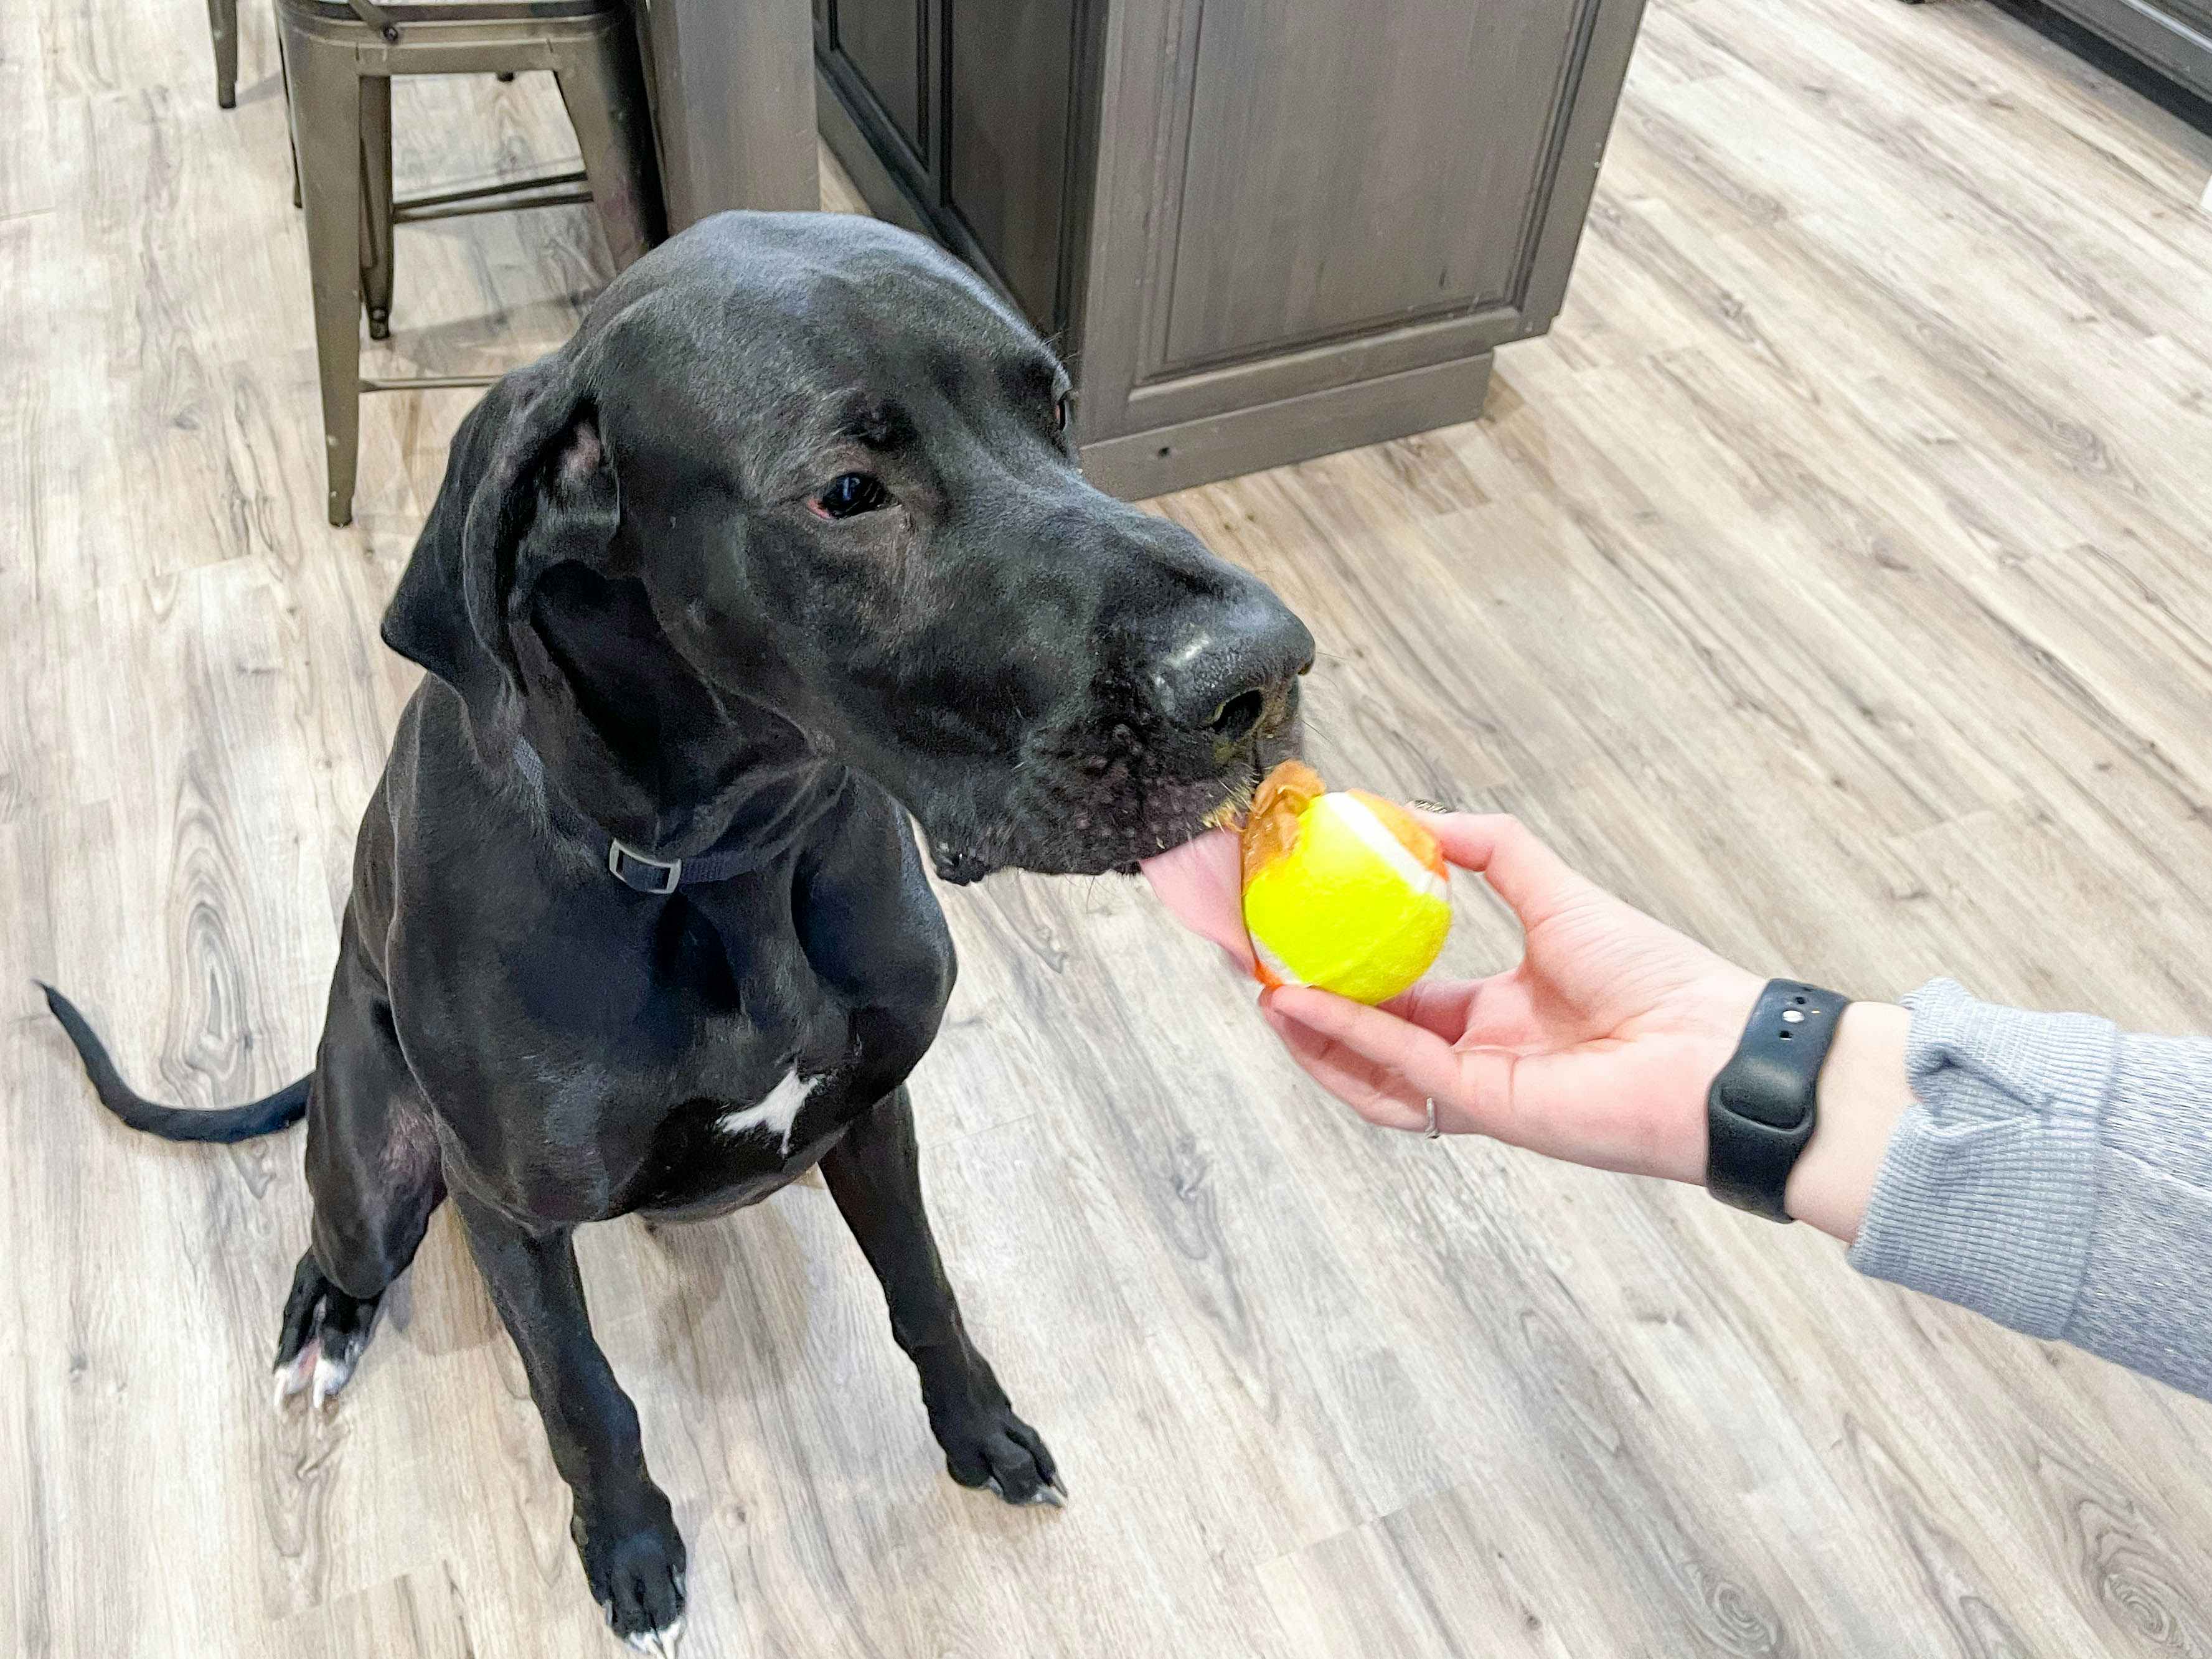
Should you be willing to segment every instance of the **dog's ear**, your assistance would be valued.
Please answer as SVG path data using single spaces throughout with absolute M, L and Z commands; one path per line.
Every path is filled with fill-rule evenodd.
M 727 721 L 715 697 L 663 633 L 641 575 L 640 543 L 623 532 L 619 434 L 605 428 L 590 378 L 565 351 L 496 385 L 456 434 L 442 489 L 382 623 L 385 642 L 452 686 L 464 699 L 478 744 L 499 750 L 522 738 L 569 801 L 605 825 L 656 825 L 662 811 L 713 786 Z
M 504 378 L 466 417 L 453 440 L 441 489 L 386 614 L 380 631 L 386 644 L 455 688 L 481 731 L 498 720 L 502 701 L 526 692 L 514 634 L 538 577 L 559 562 L 574 560 L 607 572 L 621 513 L 620 489 L 592 402 L 564 353 Z

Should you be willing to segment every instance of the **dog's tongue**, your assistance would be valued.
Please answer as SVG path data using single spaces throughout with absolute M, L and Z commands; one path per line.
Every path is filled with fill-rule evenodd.
M 1222 947 L 1249 973 L 1255 962 L 1242 911 L 1240 848 L 1237 836 L 1227 830 L 1213 830 L 1164 854 L 1143 860 L 1141 868 L 1154 893 L 1184 927 Z

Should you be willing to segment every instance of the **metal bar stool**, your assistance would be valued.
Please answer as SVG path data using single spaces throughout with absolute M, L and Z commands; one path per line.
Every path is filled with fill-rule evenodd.
M 617 269 L 634 262 L 664 234 L 654 144 L 635 24 L 624 0 L 450 0 L 382 6 L 363 0 L 276 0 L 307 240 L 326 449 L 329 522 L 349 522 L 358 453 L 359 395 L 363 392 L 489 385 L 495 376 L 458 375 L 364 380 L 360 374 L 360 313 L 366 309 L 373 337 L 385 337 L 392 295 L 394 226 L 438 217 L 586 200 L 595 203 Z M 527 70 L 551 70 L 582 149 L 581 172 L 396 201 L 392 188 L 391 77 L 404 74 L 501 73 Z

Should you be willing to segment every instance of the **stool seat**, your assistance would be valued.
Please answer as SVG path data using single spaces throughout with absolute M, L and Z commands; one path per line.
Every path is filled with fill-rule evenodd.
M 308 251 L 326 449 L 328 515 L 333 526 L 350 521 L 357 462 L 360 394 L 363 392 L 483 383 L 481 377 L 438 376 L 405 381 L 362 380 L 359 319 L 365 309 L 373 337 L 386 333 L 393 288 L 393 228 L 432 217 L 588 200 L 595 206 L 617 269 L 631 264 L 665 234 L 650 112 L 635 19 L 623 0 L 408 0 L 386 6 L 369 0 L 276 0 Z M 391 78 L 404 74 L 512 73 L 532 69 L 552 72 L 582 150 L 583 172 L 395 203 L 392 193 Z
M 455 17 L 473 21 L 512 21 L 521 18 L 593 15 L 605 9 L 604 0 L 404 0 L 403 3 L 375 4 L 374 12 L 402 22 Z M 279 0 L 296 9 L 324 12 L 373 22 L 347 0 Z
M 344 0 L 276 0 L 284 10 L 323 16 L 329 21 L 376 27 L 383 21 L 404 27 L 410 23 L 474 22 L 511 22 L 532 20 L 555 21 L 596 16 L 608 9 L 607 0 L 404 0 L 404 3 L 374 5 L 373 18 Z

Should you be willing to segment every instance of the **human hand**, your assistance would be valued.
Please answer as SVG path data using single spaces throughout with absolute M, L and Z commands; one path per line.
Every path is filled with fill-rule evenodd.
M 1431 1098 L 1443 1131 L 1485 1133 L 1520 1147 L 1603 1168 L 1701 1182 L 1705 1167 L 1705 1091 L 1735 1047 L 1764 981 L 1615 898 L 1577 873 L 1513 817 L 1444 814 L 1426 819 L 1450 862 L 1480 873 L 1517 916 L 1526 933 L 1526 956 L 1513 969 L 1477 981 L 1427 980 L 1381 1008 L 1367 1008 L 1315 989 L 1287 988 L 1262 997 L 1267 1019 L 1302 1068 L 1370 1122 L 1406 1130 L 1423 1127 Z M 1249 970 L 1250 951 L 1242 923 L 1236 838 L 1219 832 L 1145 866 L 1157 893 L 1184 923 L 1222 946 Z
M 1378 1009 L 1304 988 L 1263 993 L 1262 1012 L 1299 1066 L 1370 1122 L 1402 1130 L 1425 1127 L 1431 1099 L 1441 1131 L 1486 1133 L 1514 1146 L 1595 1167 L 1702 1182 L 1707 1159 L 1706 1094 L 1736 1047 L 1765 981 L 1625 903 L 1574 872 L 1515 818 L 1447 814 L 1426 819 L 1450 862 L 1480 873 L 1522 923 L 1526 953 L 1516 968 L 1480 981 L 1427 981 Z M 1847 1242 L 1855 1237 L 1893 1130 L 1911 1099 L 1904 1066 L 1909 1016 L 1893 1005 L 1855 1001 L 1845 1011 L 1819 1082 L 1817 1127 L 1784 1188 L 1787 1212 Z M 1216 942 L 1249 975 L 1255 962 L 1241 915 L 1241 868 L 1236 836 L 1218 831 L 1144 865 L 1155 891 L 1186 926 Z

